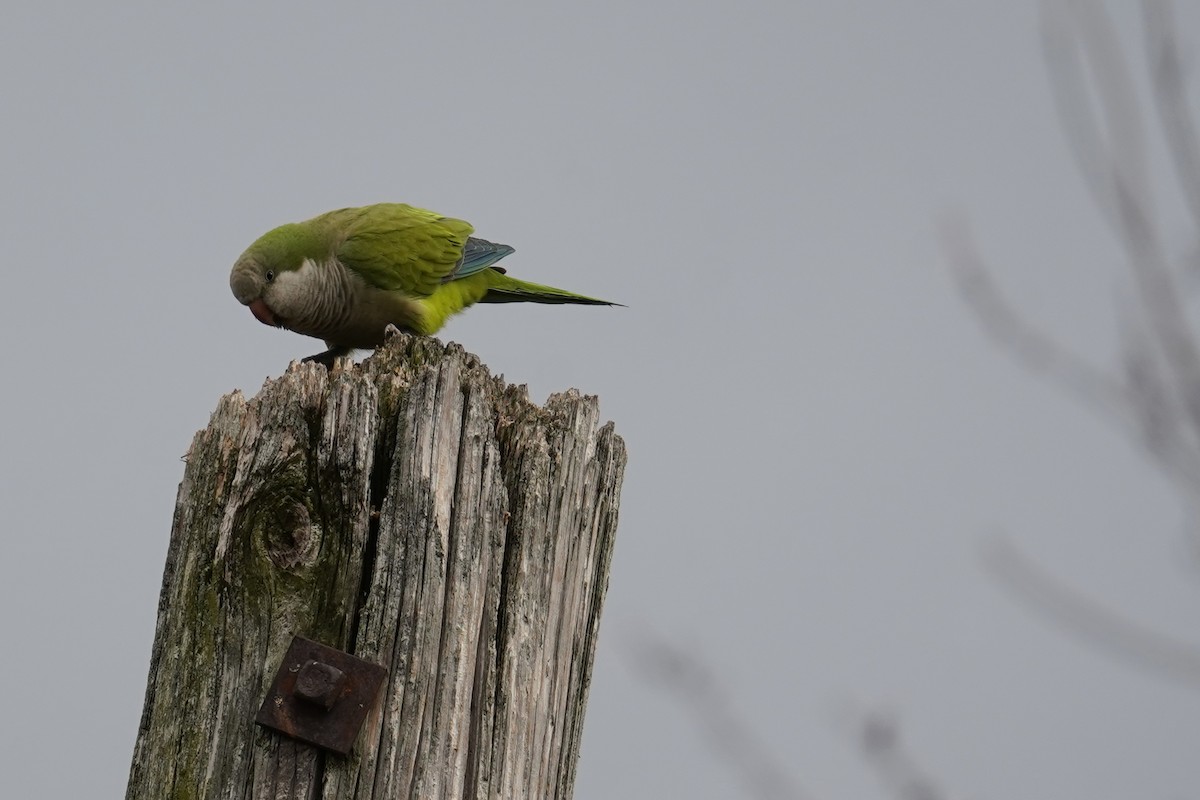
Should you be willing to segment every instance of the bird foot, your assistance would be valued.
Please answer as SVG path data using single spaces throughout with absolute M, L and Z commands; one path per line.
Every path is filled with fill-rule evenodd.
M 327 370 L 332 370 L 337 359 L 351 355 L 353 349 L 341 347 L 334 347 L 322 352 L 301 359 L 301 363 L 316 363 L 326 367 Z

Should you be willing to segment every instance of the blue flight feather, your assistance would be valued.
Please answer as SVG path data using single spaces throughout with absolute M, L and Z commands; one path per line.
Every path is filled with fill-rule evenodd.
M 446 282 L 466 277 L 492 266 L 501 259 L 516 251 L 513 247 L 469 236 L 464 247 L 462 256 L 453 271 L 442 280 Z M 501 273 L 505 270 L 497 268 Z

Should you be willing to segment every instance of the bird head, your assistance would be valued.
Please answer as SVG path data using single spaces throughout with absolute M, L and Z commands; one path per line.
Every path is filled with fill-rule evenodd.
M 309 223 L 282 225 L 259 238 L 235 262 L 230 275 L 230 287 L 236 299 L 248 307 L 256 319 L 265 324 L 277 327 L 288 327 L 287 322 L 293 311 L 296 278 L 306 260 L 318 257 L 329 249 Z

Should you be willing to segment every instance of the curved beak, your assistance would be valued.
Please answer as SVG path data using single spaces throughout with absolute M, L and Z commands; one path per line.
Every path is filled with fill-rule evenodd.
M 274 327 L 279 326 L 274 315 L 261 298 L 257 298 L 247 305 L 256 319 L 262 323 Z

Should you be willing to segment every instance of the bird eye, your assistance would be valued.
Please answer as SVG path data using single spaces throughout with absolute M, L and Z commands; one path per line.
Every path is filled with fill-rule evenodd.
M 265 274 L 266 281 L 271 282 L 274 280 L 275 274 L 273 270 L 268 270 Z

